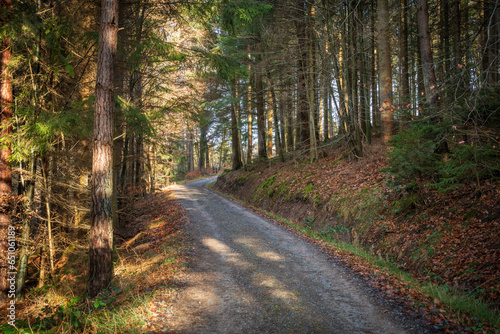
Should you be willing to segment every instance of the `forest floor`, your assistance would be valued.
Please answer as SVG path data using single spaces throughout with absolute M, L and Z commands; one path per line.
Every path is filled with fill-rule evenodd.
M 364 159 L 352 160 L 343 148 L 333 148 L 323 152 L 323 157 L 313 163 L 307 158 L 290 158 L 284 164 L 274 160 L 247 166 L 237 171 L 227 172 L 220 176 L 213 188 L 274 218 L 276 222 L 288 226 L 316 242 L 368 278 L 374 286 L 386 291 L 388 296 L 407 301 L 414 307 L 427 314 L 430 323 L 447 332 L 498 332 L 500 328 L 499 314 L 500 284 L 500 182 L 483 181 L 478 185 L 464 185 L 453 191 L 444 194 L 425 188 L 417 193 L 388 186 L 389 177 L 379 171 L 388 164 L 382 144 L 367 146 Z
M 114 260 L 115 276 L 109 289 L 96 298 L 89 299 L 85 298 L 85 288 L 88 262 L 86 238 L 74 239 L 56 265 L 56 272 L 42 288 L 31 288 L 24 302 L 16 304 L 16 328 L 5 323 L 0 326 L 0 333 L 148 333 L 147 322 L 155 318 L 154 309 L 160 305 L 166 305 L 181 286 L 181 278 L 185 271 L 188 257 L 188 242 L 183 227 L 188 220 L 186 213 L 171 190 L 167 190 L 129 200 L 123 212 L 122 228 L 117 230 L 115 234 L 116 251 Z M 29 268 L 35 268 L 37 257 L 33 256 Z M 6 319 L 5 308 L 1 307 L 0 315 L 1 319 Z M 38 279 L 31 274 L 28 284 Z

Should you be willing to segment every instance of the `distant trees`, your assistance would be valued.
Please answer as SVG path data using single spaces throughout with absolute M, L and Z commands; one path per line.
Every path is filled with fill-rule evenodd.
M 251 73 L 240 77 L 240 82 L 248 86 L 247 115 L 239 117 L 240 131 L 258 140 L 257 155 L 263 159 L 268 158 L 270 147 L 279 156 L 280 146 L 289 152 L 306 153 L 312 158 L 323 140 L 342 136 L 355 156 L 361 157 L 363 153 L 363 142 L 370 143 L 373 136 L 382 136 L 384 143 L 389 143 L 394 133 L 411 127 L 413 123 L 431 115 L 436 125 L 448 117 L 454 118 L 467 99 L 478 99 L 478 89 L 488 88 L 498 93 L 498 87 L 492 79 L 498 71 L 492 71 L 498 63 L 497 43 L 490 43 L 498 30 L 498 9 L 488 1 L 471 4 L 460 2 L 432 2 L 430 11 L 428 1 L 341 1 L 329 0 L 306 2 L 299 0 L 270 2 L 271 7 L 261 12 L 254 10 L 259 3 L 235 2 L 224 2 L 224 6 L 234 12 L 249 12 L 238 19 L 245 22 L 236 27 L 222 24 L 221 36 L 228 34 L 240 44 L 239 48 L 224 48 L 224 55 L 243 66 L 250 62 Z M 253 115 L 257 118 L 257 135 L 243 127 Z M 467 51 L 460 45 L 473 34 L 483 39 L 475 39 Z M 440 151 L 445 153 L 450 132 L 439 139 Z M 439 56 L 438 67 L 432 60 Z M 450 20 L 455 12 L 458 20 Z M 223 22 L 238 22 L 234 18 Z M 460 86 L 462 91 L 457 95 L 456 90 Z M 247 143 L 253 143 L 252 138 L 247 138 Z M 253 157 L 252 152 L 247 152 L 247 157 Z

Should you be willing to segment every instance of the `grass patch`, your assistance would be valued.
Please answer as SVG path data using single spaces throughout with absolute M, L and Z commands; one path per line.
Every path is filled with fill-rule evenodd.
M 340 217 L 350 221 L 356 221 L 361 223 L 373 221 L 382 214 L 382 212 L 386 209 L 383 198 L 381 194 L 381 190 L 374 188 L 368 189 L 364 187 L 361 191 L 353 192 L 346 189 L 343 191 L 333 195 L 329 203 L 333 210 L 339 213 Z
M 419 289 L 426 294 L 441 301 L 445 305 L 455 312 L 460 315 L 466 315 L 469 317 L 477 318 L 481 322 L 485 322 L 489 324 L 498 331 L 500 331 L 500 314 L 492 308 L 489 304 L 482 301 L 467 294 L 456 291 L 457 290 L 446 285 L 438 285 L 430 283 L 426 284 L 419 284 Z M 472 330 L 480 330 L 482 326 L 479 324 Z

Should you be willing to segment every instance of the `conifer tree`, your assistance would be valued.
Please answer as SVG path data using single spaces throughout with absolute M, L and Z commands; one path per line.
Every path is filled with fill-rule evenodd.
M 9 247 L 13 247 L 8 241 L 9 232 L 15 234 L 11 220 L 12 182 L 11 166 L 9 160 L 11 155 L 10 140 L 9 136 L 12 130 L 11 120 L 12 116 L 13 90 L 12 92 L 12 75 L 9 68 L 12 57 L 11 43 L 9 36 L 4 36 L 1 42 L 0 61 L 0 116 L 1 136 L 2 140 L 0 144 L 0 213 L 0 257 L 3 261 L 0 265 L 0 304 L 7 301 L 8 293 L 11 283 L 6 279 L 12 277 L 8 272 L 10 263 L 14 268 L 14 262 L 13 262 L 15 255 L 8 251 Z M 0 6 L 3 10 L 10 11 L 11 0 L 1 0 Z
M 113 182 L 113 165 L 112 161 L 113 155 L 113 128 L 114 72 L 118 26 L 118 0 L 101 0 L 101 28 L 99 36 L 98 66 L 96 88 L 92 174 L 92 192 L 91 225 L 89 245 L 89 267 L 87 291 L 90 296 L 96 296 L 109 285 L 113 276 L 113 265 L 112 261 L 113 239 L 112 204 Z

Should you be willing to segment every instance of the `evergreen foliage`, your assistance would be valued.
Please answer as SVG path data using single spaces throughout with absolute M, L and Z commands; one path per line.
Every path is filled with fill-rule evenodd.
M 409 129 L 404 130 L 393 136 L 389 144 L 391 149 L 387 154 L 389 158 L 389 167 L 382 170 L 393 177 L 392 185 L 399 186 L 404 186 L 408 189 L 416 189 L 426 186 L 444 192 L 452 190 L 466 184 L 475 183 L 478 187 L 482 179 L 497 180 L 500 176 L 500 162 L 498 138 L 494 139 L 486 137 L 472 137 L 467 142 L 452 140 L 459 135 L 454 135 L 454 127 L 444 125 L 444 122 L 433 124 L 421 120 L 413 123 Z M 449 152 L 443 153 L 438 153 L 439 141 L 447 141 L 449 148 Z

